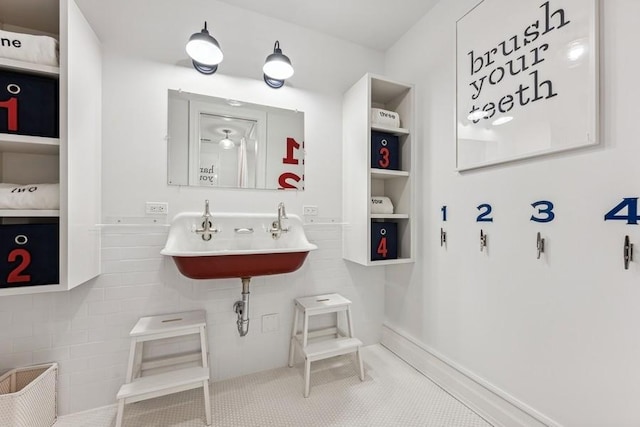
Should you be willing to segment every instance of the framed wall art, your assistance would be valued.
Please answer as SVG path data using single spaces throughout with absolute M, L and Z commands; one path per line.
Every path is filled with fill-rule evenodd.
M 483 0 L 456 22 L 456 169 L 462 171 L 597 144 L 598 138 L 598 0 Z

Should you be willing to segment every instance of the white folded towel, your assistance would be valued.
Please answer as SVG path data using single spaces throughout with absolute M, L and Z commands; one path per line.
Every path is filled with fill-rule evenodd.
M 389 197 L 379 196 L 371 196 L 371 214 L 393 214 L 394 210 L 394 207 Z
M 59 66 L 58 53 L 58 41 L 51 37 L 12 32 L 0 30 L 0 57 L 44 65 L 55 66 Z
M 400 118 L 398 113 L 391 111 L 378 108 L 371 108 L 371 118 L 372 124 L 376 124 L 384 126 L 399 128 L 400 126 Z
M 0 183 L 0 209 L 21 209 L 54 210 L 59 209 L 60 203 L 60 193 L 59 184 L 33 184 L 23 185 L 4 183 Z

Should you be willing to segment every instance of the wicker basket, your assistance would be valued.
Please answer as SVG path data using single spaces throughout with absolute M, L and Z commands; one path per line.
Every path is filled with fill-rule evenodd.
M 14 369 L 8 372 L 0 377 L 0 427 L 50 427 L 55 423 L 57 416 L 56 391 L 56 384 L 58 367 L 57 363 L 46 364 Z

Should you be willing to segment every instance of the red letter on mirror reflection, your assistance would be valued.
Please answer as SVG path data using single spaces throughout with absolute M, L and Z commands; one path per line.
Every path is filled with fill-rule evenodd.
M 294 157 L 294 150 L 300 149 L 300 144 L 293 138 L 288 137 L 287 140 L 286 156 L 283 160 L 283 164 L 299 164 L 299 160 Z
M 279 176 L 279 180 L 278 180 L 280 188 L 281 189 L 297 189 L 297 186 L 286 181 L 290 179 L 296 182 L 294 183 L 298 183 L 301 179 L 299 176 L 291 172 L 285 172 Z

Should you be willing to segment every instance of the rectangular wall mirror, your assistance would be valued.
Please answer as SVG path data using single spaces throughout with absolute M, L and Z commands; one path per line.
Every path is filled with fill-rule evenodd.
M 304 112 L 290 110 L 174 90 L 168 90 L 168 185 L 263 189 L 304 189 Z

